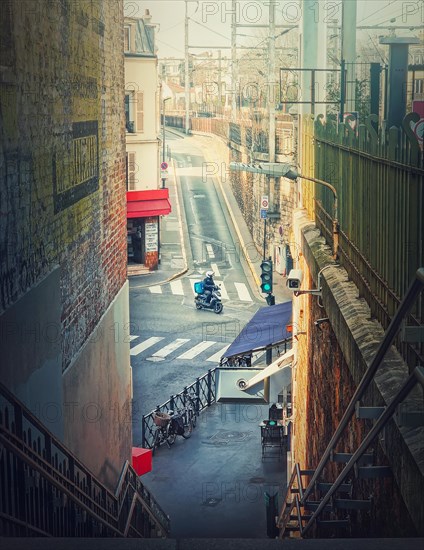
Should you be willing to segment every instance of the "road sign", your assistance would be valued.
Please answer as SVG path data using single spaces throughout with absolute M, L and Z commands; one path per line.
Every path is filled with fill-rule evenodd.
M 168 166 L 168 163 L 164 161 L 165 162 L 160 163 L 162 164 L 160 165 L 162 170 L 167 170 Z
M 261 209 L 260 212 L 260 216 L 262 219 L 266 219 L 267 217 L 267 210 L 265 209 Z
M 167 179 L 168 177 L 168 171 L 166 170 L 161 170 L 161 179 Z
M 266 209 L 266 211 L 269 207 L 269 203 L 268 196 L 264 195 L 261 199 L 261 209 Z

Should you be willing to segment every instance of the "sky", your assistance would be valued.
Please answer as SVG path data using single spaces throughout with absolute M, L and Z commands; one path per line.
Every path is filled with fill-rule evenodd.
M 189 34 L 190 53 L 196 54 L 213 47 L 217 49 L 221 47 L 223 56 L 230 56 L 230 50 L 223 47 L 230 47 L 231 0 L 188 0 Z M 158 24 L 156 37 L 159 58 L 167 57 L 184 58 L 184 32 L 185 0 L 124 0 L 124 13 L 128 16 L 141 17 L 148 8 L 153 22 Z M 398 25 L 424 28 L 424 2 L 420 0 L 357 0 L 357 25 L 373 26 L 378 25 Z M 236 4 L 237 24 L 262 24 L 268 21 L 268 2 L 264 0 L 238 0 Z M 276 24 L 295 25 L 299 23 L 303 4 L 299 7 L 298 2 L 291 0 L 275 0 Z M 330 19 L 341 19 L 341 0 L 318 0 L 312 3 L 312 8 L 320 22 L 326 22 Z M 256 43 L 246 37 L 251 35 L 253 29 L 238 27 L 238 45 Z M 358 40 L 367 38 L 369 32 L 374 36 L 389 33 L 389 30 L 358 30 Z M 419 30 L 397 29 L 396 36 L 416 36 Z M 263 37 L 266 31 L 262 30 Z M 347 2 L 352 0 L 342 0 Z

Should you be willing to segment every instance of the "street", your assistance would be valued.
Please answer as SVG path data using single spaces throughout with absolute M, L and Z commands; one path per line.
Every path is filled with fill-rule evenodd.
M 188 260 L 188 271 L 180 277 L 163 284 L 146 285 L 144 277 L 130 278 L 131 360 L 133 375 L 133 437 L 135 445 L 141 441 L 141 417 L 179 392 L 198 377 L 217 366 L 222 355 L 246 323 L 263 303 L 258 299 L 240 255 L 231 222 L 222 205 L 220 193 L 210 178 L 206 181 L 202 181 L 202 164 L 204 160 L 201 150 L 194 148 L 190 140 L 167 132 L 167 138 L 171 143 L 172 155 L 175 165 L 183 225 L 187 221 L 188 238 L 185 243 Z M 215 271 L 215 283 L 220 284 L 224 307 L 223 314 L 217 315 L 211 311 L 195 309 L 193 284 L 197 280 L 201 280 L 208 269 Z M 174 229 L 179 224 L 174 211 L 172 217 L 165 222 L 165 228 Z M 161 239 L 165 245 L 172 234 L 164 230 Z M 175 249 L 174 261 L 178 261 L 178 245 Z

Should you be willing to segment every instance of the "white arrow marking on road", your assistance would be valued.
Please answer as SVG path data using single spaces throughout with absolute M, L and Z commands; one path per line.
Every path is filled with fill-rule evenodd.
M 192 359 L 211 346 L 217 342 L 209 341 L 203 341 L 196 345 L 192 348 L 181 355 L 176 358 L 178 359 Z
M 171 289 L 173 294 L 178 295 L 184 295 L 184 292 L 181 280 L 177 280 L 175 281 L 171 281 L 170 283 Z
M 156 357 L 160 357 L 164 358 L 166 357 L 174 351 L 184 344 L 190 340 L 188 339 L 177 339 L 172 342 L 160 350 L 154 353 L 153 356 Z
M 139 344 L 130 350 L 130 355 L 134 355 L 133 356 L 137 355 L 146 349 L 152 346 L 162 340 L 163 340 L 163 337 L 151 337 Z
M 220 360 L 222 356 L 228 348 L 231 345 L 229 344 L 213 355 L 207 359 L 205 360 L 211 362 L 219 363 Z
M 214 257 L 215 259 L 214 251 L 213 253 L 213 248 L 211 244 L 206 244 L 206 247 L 209 258 L 213 259 Z
M 244 301 L 248 301 L 252 302 L 252 299 L 246 286 L 244 283 L 234 283 L 240 300 Z
M 150 292 L 153 293 L 161 294 L 162 293 L 162 289 L 161 286 L 157 285 L 149 287 Z

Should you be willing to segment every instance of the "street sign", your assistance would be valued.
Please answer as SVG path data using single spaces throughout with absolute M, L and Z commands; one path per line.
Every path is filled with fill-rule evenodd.
M 260 212 L 260 216 L 262 219 L 266 219 L 267 217 L 267 210 L 265 209 L 261 209 Z
M 269 207 L 269 203 L 268 196 L 264 195 L 261 199 L 261 209 L 266 209 L 266 211 Z
M 168 171 L 166 170 L 161 170 L 161 179 L 167 179 L 168 177 Z
M 164 161 L 165 162 L 162 162 L 160 166 L 161 166 L 161 170 L 167 170 L 168 167 L 168 163 Z

